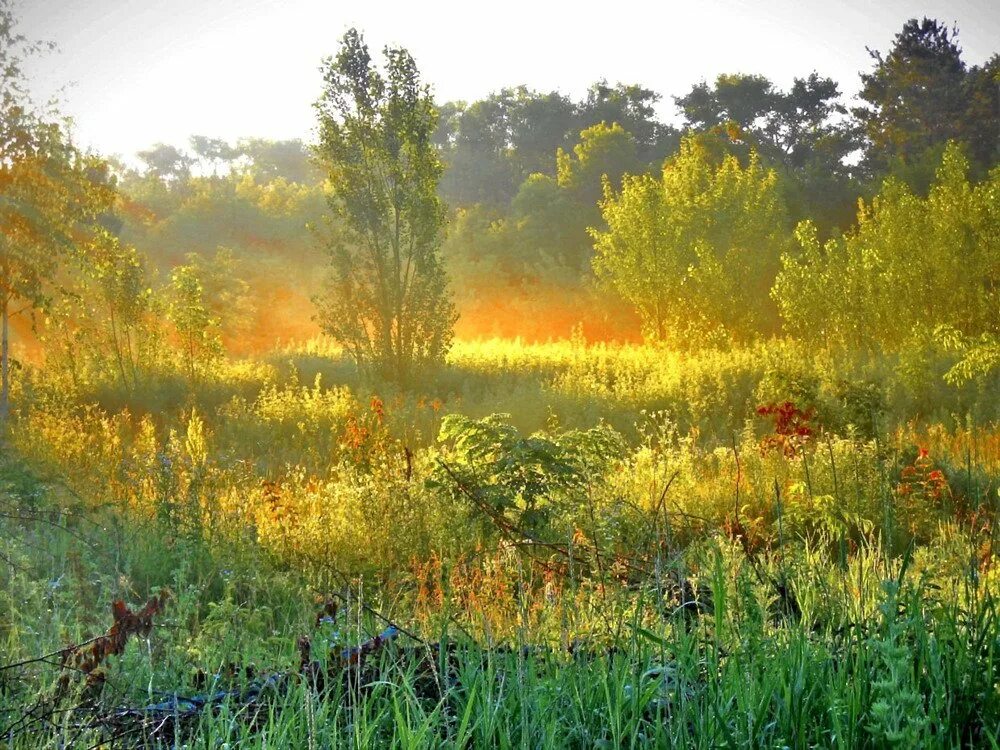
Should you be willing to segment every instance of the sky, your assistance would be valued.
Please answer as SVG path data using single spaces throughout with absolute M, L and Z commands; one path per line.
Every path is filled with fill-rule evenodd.
M 438 101 L 477 99 L 503 87 L 519 85 L 581 97 L 596 79 L 642 84 L 662 94 L 660 117 L 671 122 L 676 117 L 671 96 L 685 94 L 698 80 L 713 80 L 719 73 L 760 73 L 783 87 L 813 71 L 836 79 L 848 98 L 858 92 L 860 71 L 872 68 L 866 47 L 886 51 L 907 18 L 929 16 L 957 26 L 966 63 L 979 65 L 1000 49 L 1000 3 L 996 0 L 775 0 L 760 2 L 733 0 L 574 2 L 508 0 L 500 3 L 423 0 L 110 0 L 15 0 L 24 35 L 56 42 L 59 51 L 31 62 L 27 71 L 39 98 L 61 89 L 62 111 L 74 119 L 77 143 L 108 155 L 131 156 L 158 141 L 182 146 L 193 133 L 234 141 L 241 136 L 312 139 L 315 117 L 311 106 L 320 93 L 319 64 L 334 52 L 343 33 L 352 26 L 363 31 L 373 52 L 388 44 L 408 47 Z

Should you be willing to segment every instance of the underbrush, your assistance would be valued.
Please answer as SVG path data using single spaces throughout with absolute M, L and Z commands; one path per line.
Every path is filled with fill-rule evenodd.
M 587 343 L 581 336 L 568 340 L 529 344 L 514 340 L 456 341 L 444 369 L 426 374 L 403 393 L 394 385 L 365 380 L 340 349 L 321 338 L 292 346 L 257 359 L 216 359 L 198 363 L 193 380 L 178 366 L 163 366 L 142 376 L 135 386 L 124 388 L 116 379 L 72 377 L 53 368 L 22 372 L 14 390 L 20 401 L 55 399 L 95 405 L 112 414 L 126 409 L 134 414 L 169 415 L 191 407 L 211 415 L 236 398 L 251 403 L 266 391 L 279 391 L 281 398 L 305 400 L 310 389 L 347 388 L 362 402 L 376 395 L 391 405 L 399 429 L 412 423 L 418 404 L 438 404 L 437 411 L 483 418 L 494 413 L 510 413 L 513 424 L 524 432 L 539 431 L 555 420 L 565 427 L 586 429 L 603 420 L 634 441 L 649 413 L 665 414 L 683 432 L 697 430 L 704 438 L 727 445 L 761 404 L 791 401 L 803 408 L 814 408 L 825 428 L 843 435 L 851 428 L 868 437 L 911 423 L 942 424 L 952 429 L 972 423 L 989 425 L 1000 418 L 1000 371 L 960 385 L 946 383 L 943 377 L 961 356 L 935 347 L 901 355 L 830 352 L 784 338 L 720 350 L 677 351 L 654 345 Z M 423 425 L 420 445 L 433 441 L 436 425 Z
M 565 747 L 681 746 L 902 747 L 997 746 L 1000 709 L 997 514 L 1000 507 L 1000 435 L 982 419 L 991 407 L 984 391 L 956 392 L 923 413 L 890 370 L 865 370 L 792 350 L 790 345 L 687 357 L 647 347 L 585 347 L 580 341 L 546 345 L 462 344 L 439 383 L 413 394 L 360 385 L 336 362 L 324 370 L 320 348 L 276 355 L 272 362 L 218 363 L 176 398 L 153 390 L 134 398 L 100 389 L 63 390 L 41 373 L 19 383 L 19 408 L 0 467 L 1 578 L 0 736 L 9 747 L 143 745 L 210 747 Z M 968 417 L 927 419 L 952 408 Z
M 409 573 L 377 582 L 364 575 L 341 581 L 260 555 L 258 548 L 171 536 L 158 521 L 94 525 L 71 504 L 56 518 L 37 514 L 63 491 L 5 461 L 4 497 L 33 507 L 5 514 L 4 596 L 0 610 L 6 664 L 29 663 L 0 671 L 0 714 L 5 744 L 18 748 L 59 746 L 272 747 L 638 747 L 643 746 L 938 747 L 995 745 L 1000 711 L 1000 656 L 995 558 L 982 559 L 983 538 L 953 524 L 942 525 L 928 543 L 894 557 L 878 544 L 863 545 L 841 558 L 832 539 L 790 540 L 758 553 L 721 531 L 706 534 L 682 552 L 654 556 L 648 576 L 610 556 L 600 565 L 582 543 L 569 555 L 494 543 L 460 558 L 414 561 Z M 136 607 L 160 589 L 168 593 L 150 626 L 86 674 L 60 667 L 69 644 L 86 644 L 112 622 L 107 604 L 120 598 Z M 376 643 L 390 620 L 407 633 Z

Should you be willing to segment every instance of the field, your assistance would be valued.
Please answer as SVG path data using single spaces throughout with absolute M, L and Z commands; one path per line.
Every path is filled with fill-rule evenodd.
M 2 464 L 3 598 L 0 602 L 0 721 L 4 745 L 11 748 L 161 745 L 181 747 L 718 747 L 997 746 L 1000 723 L 1000 652 L 996 516 L 1000 499 L 1000 437 L 990 388 L 923 387 L 930 377 L 907 381 L 898 360 L 836 360 L 781 339 L 740 349 L 682 354 L 654 346 L 591 344 L 578 337 L 564 342 L 459 341 L 443 374 L 415 391 L 374 391 L 358 382 L 336 349 L 318 341 L 246 360 L 218 360 L 192 381 L 167 370 L 137 393 L 106 384 L 74 390 L 49 370 L 28 368 L 17 381 L 16 416 Z
M 1000 67 L 998 14 L 966 2 L 946 19 L 901 18 L 871 3 L 617 4 L 597 12 L 506 3 L 491 14 L 443 3 L 189 2 L 162 4 L 0 0 L 0 750 L 443 748 L 1000 748 Z

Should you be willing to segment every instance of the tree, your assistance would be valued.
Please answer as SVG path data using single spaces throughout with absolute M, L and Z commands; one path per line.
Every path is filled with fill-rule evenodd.
M 535 173 L 553 174 L 552 155 L 559 148 L 569 148 L 579 129 L 577 122 L 577 107 L 569 98 L 555 91 L 543 94 L 520 87 L 517 91 L 516 106 L 512 114 L 511 136 L 512 158 L 516 165 L 516 174 L 522 180 Z
M 192 162 L 190 156 L 175 146 L 159 143 L 149 149 L 137 152 L 137 157 L 146 164 L 147 173 L 169 183 L 179 183 L 185 181 L 190 175 L 190 169 Z
M 623 175 L 642 171 L 643 165 L 637 155 L 635 138 L 618 123 L 608 124 L 602 122 L 580 132 L 580 141 L 574 148 L 572 153 L 559 149 L 556 158 L 558 184 L 572 195 L 574 200 L 583 207 L 595 209 L 603 194 L 602 182 L 609 179 L 615 189 L 620 186 Z
M 598 211 L 596 201 L 587 206 L 579 204 L 570 191 L 548 175 L 536 173 L 524 181 L 512 202 L 509 219 L 506 223 L 508 240 L 502 248 L 505 256 L 518 263 L 521 277 L 537 276 L 555 266 L 567 272 L 578 282 L 589 266 L 590 250 L 586 226 L 596 218 L 593 214 Z M 601 175 L 595 177 L 596 184 L 600 185 Z
M 168 317 L 173 324 L 181 343 L 185 366 L 189 379 L 193 382 L 196 376 L 198 365 L 215 357 L 221 350 L 221 341 L 219 337 L 219 322 L 212 314 L 205 296 L 205 291 L 197 268 L 193 265 L 180 265 L 173 270 L 168 291 L 169 300 Z
M 217 176 L 220 165 L 230 164 L 238 156 L 239 151 L 223 139 L 212 138 L 201 135 L 193 135 L 190 139 L 191 148 L 202 163 L 211 166 L 213 176 Z
M 431 140 L 438 119 L 428 87 L 421 84 L 414 58 L 403 48 L 385 48 L 385 72 L 376 69 L 361 34 L 352 29 L 344 36 L 338 56 L 324 61 L 325 90 L 317 105 L 320 141 L 316 153 L 327 168 L 333 189 L 330 207 L 342 220 L 331 245 L 333 267 L 327 293 L 319 301 L 319 319 L 325 331 L 342 344 L 360 365 L 404 385 L 422 367 L 442 362 L 451 342 L 456 315 L 439 255 L 446 210 L 436 191 L 443 167 Z
M 143 258 L 136 249 L 123 243 L 111 232 L 99 231 L 88 245 L 85 253 L 66 276 L 64 292 L 56 303 L 47 309 L 43 341 L 46 346 L 46 365 L 63 370 L 76 388 L 87 374 L 97 372 L 119 382 L 124 391 L 132 391 L 138 387 L 142 373 L 149 370 L 161 351 L 156 342 L 155 301 L 147 277 Z
M 7 421 L 10 398 L 9 324 L 11 316 L 40 310 L 49 303 L 55 277 L 64 259 L 82 248 L 82 239 L 98 227 L 98 220 L 115 199 L 105 164 L 76 150 L 68 141 L 64 128 L 55 120 L 55 113 L 50 107 L 39 107 L 31 98 L 22 70 L 23 61 L 46 46 L 32 43 L 16 32 L 16 22 L 8 0 L 0 0 L 0 423 Z
M 673 128 L 658 121 L 655 115 L 655 106 L 661 98 L 659 94 L 638 84 L 618 84 L 611 86 L 604 79 L 590 86 L 586 100 L 579 105 L 579 118 L 578 131 L 603 122 L 620 124 L 636 141 L 638 158 L 647 163 L 659 162 L 678 147 L 679 133 Z
M 969 164 L 957 142 L 947 145 L 929 195 L 924 199 L 895 177 L 886 180 L 879 195 L 859 210 L 856 228 L 843 237 L 820 244 L 814 226 L 804 221 L 796 232 L 801 250 L 785 255 L 773 293 L 789 333 L 842 347 L 897 352 L 940 325 L 967 339 L 1000 335 L 1000 172 L 996 168 L 986 181 L 973 186 L 968 179 Z
M 193 271 L 201 286 L 202 303 L 215 323 L 219 334 L 227 341 L 236 341 L 246 336 L 250 331 L 256 312 L 250 286 L 242 277 L 243 265 L 230 248 L 219 246 L 212 256 L 189 252 L 185 257 L 186 263 Z
M 839 101 L 840 93 L 835 81 L 813 73 L 804 78 L 796 78 L 788 91 L 779 90 L 764 76 L 738 74 L 720 75 L 712 86 L 703 82 L 694 86 L 686 96 L 674 98 L 689 129 L 699 133 L 726 132 L 731 136 L 731 151 L 756 149 L 766 165 L 779 171 L 790 212 L 796 219 L 813 218 L 825 229 L 848 225 L 853 215 L 856 187 L 852 182 L 848 158 L 859 148 L 853 127 L 842 118 L 848 111 Z
M 678 344 L 697 344 L 728 339 L 746 340 L 774 328 L 777 316 L 767 295 L 781 254 L 788 240 L 785 215 L 774 172 L 765 170 L 754 153 L 744 169 L 733 155 L 726 155 L 719 164 L 713 163 L 707 149 L 695 137 L 684 138 L 679 153 L 665 163 L 661 178 L 645 175 L 625 177 L 620 194 L 607 185 L 601 207 L 607 231 L 593 230 L 596 273 L 639 310 L 648 337 Z
M 579 140 L 580 133 L 603 123 L 618 124 L 631 135 L 636 156 L 644 164 L 661 161 L 679 143 L 677 130 L 656 121 L 654 107 L 659 98 L 655 92 L 637 85 L 609 85 L 603 80 L 591 86 L 584 101 L 576 102 L 556 91 L 544 93 L 523 86 L 503 89 L 469 105 L 459 102 L 442 106 L 442 119 L 433 139 L 447 165 L 442 184 L 442 194 L 451 202 L 460 206 L 483 203 L 499 209 L 508 205 L 523 182 L 535 173 L 556 177 L 551 154 L 557 150 L 571 151 Z
M 481 203 L 494 206 L 505 206 L 515 192 L 518 181 L 510 155 L 512 144 L 512 110 L 515 105 L 514 92 L 508 88 L 465 107 L 458 114 L 448 110 L 455 121 L 449 125 L 455 129 L 449 147 L 444 153 L 448 166 L 442 181 L 442 192 L 447 199 L 461 205 Z
M 94 252 L 90 253 L 85 273 L 92 280 L 94 288 L 86 295 L 93 305 L 91 316 L 95 323 L 103 322 L 103 342 L 111 355 L 118 376 L 124 388 L 135 388 L 139 384 L 142 343 L 147 317 L 151 311 L 152 294 L 141 258 L 135 248 L 122 245 L 118 238 L 108 233 L 101 233 L 94 244 Z
M 265 182 L 281 178 L 297 183 L 312 183 L 321 179 L 318 171 L 311 162 L 308 148 L 299 140 L 271 140 L 256 138 L 246 138 L 239 141 L 236 148 L 237 154 L 246 158 L 249 162 L 248 169 L 256 179 Z
M 985 380 L 994 373 L 1000 372 L 1000 335 L 985 333 L 973 338 L 965 336 L 952 326 L 940 325 L 934 330 L 934 336 L 946 349 L 959 354 L 960 360 L 943 375 L 945 380 L 954 385 L 961 385 L 970 381 Z
M 994 55 L 984 65 L 971 67 L 965 81 L 965 90 L 967 101 L 967 112 L 961 123 L 963 129 L 962 138 L 969 148 L 970 156 L 974 163 L 989 168 L 1000 163 L 1000 53 Z
M 688 127 L 699 130 L 705 130 L 730 122 L 736 123 L 744 130 L 765 134 L 776 125 L 775 120 L 783 98 L 768 79 L 760 75 L 723 74 L 718 76 L 712 88 L 704 81 L 695 85 L 685 97 L 674 97 L 676 105 L 684 114 Z M 771 137 L 760 139 L 766 141 Z
M 910 186 L 923 191 L 933 177 L 933 170 L 947 141 L 952 140 L 970 145 L 980 173 L 997 163 L 1000 122 L 1000 95 L 996 78 L 998 65 L 996 57 L 981 68 L 967 70 L 957 39 L 958 29 L 950 29 L 934 19 L 908 20 L 896 37 L 888 54 L 869 50 L 874 66 L 870 73 L 861 74 L 862 86 L 859 96 L 866 104 L 853 110 L 869 143 L 864 164 L 873 176 L 891 171 L 908 176 Z

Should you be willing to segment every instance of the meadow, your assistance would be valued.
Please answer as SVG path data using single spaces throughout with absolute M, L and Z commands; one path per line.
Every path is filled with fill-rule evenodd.
M 729 351 L 678 352 L 651 345 L 589 344 L 580 337 L 537 345 L 503 340 L 457 342 L 439 376 L 409 392 L 359 381 L 336 348 L 319 340 L 248 359 L 218 359 L 189 381 L 183 368 L 165 369 L 138 392 L 99 382 L 74 391 L 51 369 L 29 367 L 17 381 L 18 406 L 2 464 L 3 588 L 0 629 L 6 665 L 0 673 L 1 735 L 6 746 L 345 747 L 721 747 L 996 746 L 1000 715 L 1000 652 L 996 516 L 1000 499 L 1000 436 L 990 384 L 955 388 L 925 376 L 909 382 L 895 359 L 833 359 L 781 339 Z M 92 638 L 114 635 L 97 653 Z
M 517 84 L 469 100 L 440 101 L 405 47 L 374 48 L 352 27 L 305 73 L 285 31 L 320 9 L 256 3 L 166 13 L 184 31 L 122 34 L 118 23 L 150 26 L 147 9 L 72 8 L 95 25 L 71 29 L 88 50 L 81 76 L 104 76 L 92 101 L 120 127 L 154 138 L 169 118 L 200 128 L 210 107 L 251 103 L 239 126 L 267 130 L 263 115 L 293 112 L 278 98 L 311 73 L 315 85 L 311 139 L 271 140 L 232 131 L 109 157 L 88 146 L 59 97 L 36 93 L 34 67 L 54 46 L 21 33 L 15 0 L 0 0 L 0 749 L 127 748 L 1000 748 L 1000 55 L 958 45 L 958 27 L 929 18 L 905 20 L 890 42 L 883 13 L 851 12 L 884 51 L 858 43 L 865 69 L 845 88 L 800 59 L 802 76 L 776 83 L 753 69 L 762 47 L 787 53 L 772 12 L 704 13 L 703 29 L 646 23 L 647 10 L 567 17 L 601 27 L 594 36 L 546 30 L 545 45 L 516 43 L 502 54 L 560 56 L 586 37 L 588 63 L 608 63 L 615 19 L 658 34 L 655 70 L 691 70 L 690 89 L 675 92 L 676 119 L 663 120 L 663 95 L 637 82 L 597 80 L 574 95 Z M 736 70 L 697 80 L 720 26 L 746 13 Z M 438 43 L 406 21 L 418 45 L 454 56 L 474 79 L 493 32 L 471 47 Z M 343 28 L 344 3 L 332 3 L 319 31 Z M 810 29 L 806 48 L 850 56 Z M 446 31 L 450 13 L 407 8 Z M 675 43 L 682 35 L 699 53 L 677 65 Z M 265 59 L 267 80 L 234 80 Z M 508 7 L 497 20 L 538 21 Z M 156 91 L 156 108 L 129 90 Z M 192 61 L 211 48 L 203 77 Z

